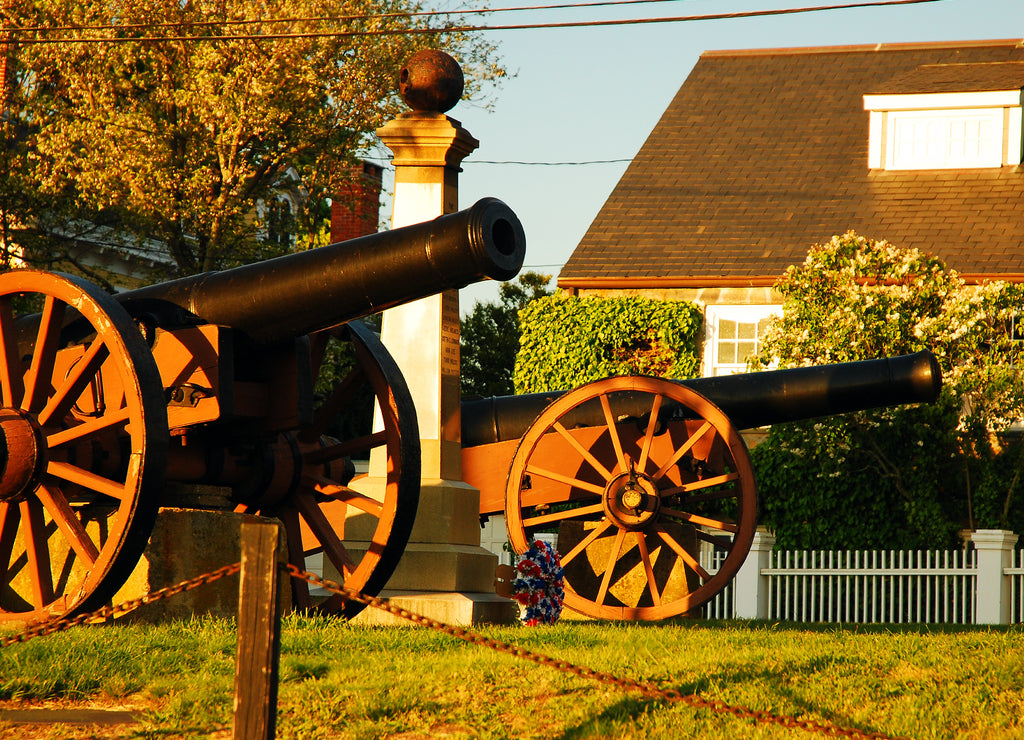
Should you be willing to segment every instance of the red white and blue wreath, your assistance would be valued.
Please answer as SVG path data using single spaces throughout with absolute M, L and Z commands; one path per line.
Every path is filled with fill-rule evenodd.
M 522 620 L 525 624 L 532 626 L 555 623 L 561 614 L 564 597 L 564 577 L 558 554 L 548 543 L 538 539 L 530 547 L 518 560 L 515 568 L 516 576 L 511 585 L 513 597 L 518 603 L 526 607 Z

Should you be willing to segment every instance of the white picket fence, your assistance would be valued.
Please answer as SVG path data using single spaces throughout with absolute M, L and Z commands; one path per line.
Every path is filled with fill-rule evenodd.
M 707 619 L 750 618 L 801 622 L 995 624 L 1024 623 L 1024 550 L 1016 550 L 1017 534 L 995 530 L 975 531 L 967 548 L 947 551 L 774 551 L 774 538 L 765 531 L 758 531 L 745 562 L 734 579 L 702 609 Z M 504 522 L 499 520 L 493 540 L 484 543 L 506 563 L 512 558 L 505 545 Z M 717 572 L 721 558 L 709 548 L 701 553 L 701 566 L 710 573 Z M 555 535 L 541 535 L 554 545 Z
M 948 551 L 772 551 L 773 537 L 759 531 L 747 560 L 731 584 L 704 607 L 705 616 L 712 619 L 749 618 L 803 622 L 991 624 L 1024 622 L 1024 552 L 1013 549 L 1018 536 L 1007 532 L 985 531 L 976 532 L 968 549 Z M 703 566 L 716 571 L 719 564 L 709 556 Z
M 1024 623 L 1024 550 L 1019 550 L 1014 553 L 1010 567 L 1004 570 L 1005 575 L 1010 581 L 1010 602 L 1011 610 L 1010 623 Z

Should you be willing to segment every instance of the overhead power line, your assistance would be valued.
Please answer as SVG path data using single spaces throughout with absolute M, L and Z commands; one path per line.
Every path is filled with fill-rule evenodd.
M 117 30 L 144 30 L 162 28 L 192 28 L 253 25 L 273 25 L 291 23 L 337 22 L 422 17 L 442 17 L 476 15 L 488 15 L 515 12 L 593 8 L 599 7 L 688 2 L 695 0 L 599 0 L 590 2 L 457 10 L 445 10 L 336 15 L 324 16 L 307 16 L 261 19 L 188 20 L 123 24 L 43 26 L 0 27 L 0 33 L 15 32 L 35 32 Z
M 620 159 L 591 160 L 585 161 L 568 161 L 552 162 L 536 161 L 488 160 L 468 159 L 463 161 L 463 164 L 517 165 L 532 166 L 579 166 L 605 164 L 628 163 L 632 161 L 631 157 Z
M 296 39 L 329 38 L 394 35 L 426 35 L 444 33 L 483 32 L 519 30 L 552 29 L 671 23 L 718 20 L 726 20 L 864 8 L 885 7 L 941 2 L 946 0 L 875 0 L 870 1 L 807 7 L 684 16 L 586 21 L 571 21 L 555 23 L 533 23 L 494 25 L 454 25 L 439 27 L 405 28 L 362 30 L 333 30 L 302 32 L 255 34 L 162 36 L 25 38 L 19 32 L 19 28 L 2 28 L 0 32 L 9 36 L 17 34 L 16 42 L 20 44 L 83 43 L 185 42 L 242 41 L 248 40 L 261 41 Z M 171 27 L 190 25 L 184 22 Z M 124 27 L 118 26 L 111 29 L 120 30 Z M 91 30 L 87 26 L 77 30 Z
M 527 162 L 523 160 L 477 160 L 471 159 L 462 161 L 462 165 L 521 165 L 525 167 L 585 167 L 591 165 L 618 165 L 633 162 L 633 158 L 628 157 L 623 159 L 611 160 L 584 160 L 577 162 Z M 361 157 L 366 161 L 376 163 L 386 167 L 391 164 L 391 157 Z

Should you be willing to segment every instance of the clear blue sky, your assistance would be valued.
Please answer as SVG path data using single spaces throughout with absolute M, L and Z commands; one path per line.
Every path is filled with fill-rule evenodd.
M 463 101 L 449 113 L 482 143 L 467 160 L 460 178 L 460 207 L 466 207 L 485 195 L 502 199 L 521 217 L 527 236 L 526 268 L 558 275 L 628 164 L 552 165 L 485 164 L 479 161 L 556 163 L 630 159 L 636 154 L 703 51 L 711 50 L 980 39 L 1024 38 L 1024 0 L 941 0 L 913 5 L 841 10 L 767 17 L 586 28 L 493 31 L 486 37 L 497 45 L 506 68 L 515 75 L 494 91 L 491 110 Z M 639 17 L 654 18 L 839 4 L 844 0 L 759 0 L 680 0 L 631 6 L 501 13 L 486 19 L 486 24 L 537 23 Z M 470 287 L 461 292 L 462 311 L 468 310 L 476 300 L 496 301 L 495 283 Z M 531 5 L 517 0 L 492 0 L 491 8 Z

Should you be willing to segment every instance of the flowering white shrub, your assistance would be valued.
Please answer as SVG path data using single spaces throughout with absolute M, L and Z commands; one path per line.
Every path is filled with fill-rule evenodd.
M 828 515 L 829 507 L 861 522 L 847 533 L 860 546 L 889 545 L 895 536 L 923 540 L 951 537 L 962 526 L 1008 526 L 1017 476 L 1006 467 L 1021 455 L 1006 456 L 1006 437 L 998 436 L 1024 415 L 1024 331 L 1017 332 L 1024 295 L 1022 286 L 1001 281 L 971 286 L 939 260 L 916 249 L 903 249 L 848 232 L 810 250 L 804 264 L 791 266 L 776 288 L 784 297 L 783 313 L 771 321 L 759 356 L 750 361 L 753 368 L 807 366 L 891 356 L 929 349 L 936 355 L 943 372 L 943 398 L 931 407 L 901 408 L 843 416 L 807 426 L 776 427 L 754 456 L 765 473 L 758 478 L 766 502 L 765 519 L 778 529 L 787 526 L 804 529 L 800 546 L 834 545 L 838 533 L 846 528 L 807 520 Z M 866 528 L 858 512 L 874 511 L 887 521 Z M 820 504 L 787 509 L 803 490 Z M 985 497 L 999 499 L 1001 505 L 984 504 Z M 831 541 L 807 543 L 819 536 Z

